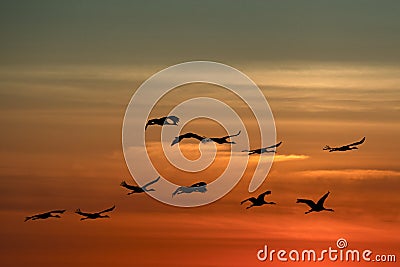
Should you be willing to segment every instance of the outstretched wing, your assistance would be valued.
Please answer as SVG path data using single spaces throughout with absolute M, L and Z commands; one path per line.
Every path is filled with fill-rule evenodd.
M 240 202 L 241 205 L 245 203 L 246 201 L 250 201 L 254 203 L 256 200 L 256 198 L 255 197 L 251 197 L 249 198 L 244 200 Z
M 279 147 L 282 143 L 282 141 L 274 145 L 266 147 L 264 148 L 266 149 Z
M 265 195 L 268 195 L 272 193 L 270 192 L 272 191 L 268 190 L 258 196 L 257 199 L 261 201 L 262 200 L 264 200 Z
M 317 205 L 319 206 L 323 206 L 324 202 L 330 193 L 329 190 L 325 195 L 318 200 Z
M 172 146 L 178 143 L 182 140 L 186 138 L 194 138 L 200 141 L 204 139 L 205 137 L 200 136 L 194 133 L 188 132 L 190 133 L 186 133 L 177 137 L 175 137 L 175 138 L 171 144 L 171 146 Z
M 174 123 L 172 124 L 177 124 L 178 123 L 180 119 L 178 117 L 174 116 L 168 116 L 167 118 L 166 116 L 166 121 L 168 119 L 172 121 Z
M 268 151 L 268 149 L 279 147 L 282 143 L 282 141 L 278 143 L 264 148 L 262 148 L 251 150 L 242 150 L 242 152 L 249 152 L 249 156 L 251 154 L 259 154 L 267 152 L 267 153 L 276 152 L 274 151 Z
M 159 181 L 160 177 L 159 175 L 159 177 L 152 181 L 151 181 L 143 186 L 142 188 L 146 188 L 147 186 L 151 186 L 150 185 L 155 183 Z
M 297 199 L 297 202 L 295 203 L 304 203 L 308 205 L 309 207 L 313 208 L 317 205 L 314 203 L 314 201 L 306 199 Z
M 352 146 L 356 146 L 361 144 L 364 143 L 364 142 L 366 138 L 364 136 L 360 141 L 347 145 L 348 147 Z
M 83 216 L 89 216 L 94 214 L 92 213 L 82 212 L 80 209 L 78 209 L 74 212 L 76 213 Z
M 242 152 L 247 152 L 250 154 L 248 155 L 253 154 L 261 154 L 261 150 L 262 150 L 260 147 L 259 149 L 247 150 L 242 150 Z
M 241 131 L 240 129 L 239 132 L 237 134 L 225 136 L 221 138 L 224 139 L 225 139 L 233 137 L 240 135 Z
M 204 182 L 199 182 L 197 183 L 196 183 L 190 186 L 191 187 L 196 187 L 205 186 L 208 184 Z
M 53 210 L 48 213 L 56 213 L 61 214 L 65 212 L 67 210 Z
M 172 193 L 172 197 L 173 197 L 177 194 L 180 194 L 184 192 L 183 189 L 187 187 L 181 186 L 179 187 Z
M 180 136 L 179 136 L 181 140 L 185 138 L 194 138 L 200 141 L 204 139 L 206 137 L 198 135 L 194 133 L 189 132 L 189 133 L 184 134 Z
M 113 207 L 106 209 L 100 212 L 99 213 L 99 214 L 109 212 L 114 210 L 115 208 L 115 204 Z

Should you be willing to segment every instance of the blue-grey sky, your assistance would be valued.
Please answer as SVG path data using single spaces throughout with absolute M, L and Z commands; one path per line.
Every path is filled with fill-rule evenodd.
M 197 59 L 215 60 L 227 63 L 249 61 L 315 61 L 398 62 L 400 58 L 398 51 L 400 44 L 400 1 L 369 1 L 364 1 L 110 1 L 3 1 L 0 5 L 0 33 L 2 37 L 0 44 L 0 64 L 78 64 L 82 63 L 107 64 L 128 64 L 163 63 L 168 64 Z

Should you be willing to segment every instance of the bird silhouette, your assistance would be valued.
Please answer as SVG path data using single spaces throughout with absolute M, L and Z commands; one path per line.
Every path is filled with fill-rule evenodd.
M 84 216 L 84 218 L 79 219 L 82 220 L 90 219 L 107 218 L 111 218 L 107 215 L 101 215 L 104 213 L 110 212 L 114 210 L 115 209 L 115 205 L 112 207 L 99 212 L 93 213 L 82 212 L 80 209 L 78 209 L 74 212 L 82 216 Z
M 261 206 L 267 204 L 277 204 L 274 202 L 266 202 L 264 198 L 266 197 L 264 196 L 271 194 L 271 191 L 268 190 L 261 194 L 256 198 L 255 197 L 251 197 L 240 202 L 241 205 L 248 201 L 250 201 L 252 204 L 249 206 L 245 208 L 248 209 L 254 206 Z
M 128 184 L 124 181 L 121 182 L 120 186 L 124 187 L 132 191 L 127 194 L 128 195 L 135 193 L 140 193 L 152 191 L 155 191 L 155 189 L 147 189 L 147 187 L 159 181 L 160 177 L 159 175 L 159 177 L 152 181 L 151 181 L 143 186 L 141 187 L 133 185 L 130 185 Z
M 236 143 L 232 141 L 229 141 L 226 139 L 240 135 L 241 131 L 240 130 L 237 134 L 224 136 L 222 137 L 211 137 L 211 138 L 203 136 L 198 135 L 194 133 L 188 132 L 190 133 L 186 133 L 175 138 L 171 144 L 171 146 L 172 146 L 178 143 L 182 140 L 186 138 L 194 138 L 202 142 L 202 143 L 213 142 L 220 144 L 226 144 L 224 143 L 232 144 L 236 144 Z
M 328 209 L 324 207 L 324 203 L 330 192 L 328 191 L 325 195 L 320 198 L 316 204 L 314 201 L 306 199 L 297 199 L 297 202 L 295 203 L 304 203 L 308 205 L 311 209 L 308 211 L 304 213 L 307 214 L 311 212 L 319 212 L 324 210 L 333 212 L 335 210 L 331 209 Z
M 331 147 L 328 145 L 327 145 L 322 149 L 325 150 L 329 150 L 329 152 L 340 151 L 347 151 L 357 149 L 359 148 L 356 146 L 363 144 L 366 138 L 364 136 L 360 141 L 346 145 L 338 147 Z
M 57 218 L 61 218 L 61 216 L 57 214 L 62 214 L 67 210 L 54 210 L 39 214 L 38 214 L 31 216 L 26 217 L 24 222 L 30 220 L 47 219 L 51 217 Z M 55 215 L 53 214 L 54 212 L 55 214 Z
M 181 186 L 176 189 L 172 194 L 172 198 L 173 197 L 177 194 L 188 193 L 198 192 L 205 193 L 207 190 L 206 185 L 207 187 L 207 183 L 205 182 L 199 182 L 189 186 Z
M 268 150 L 270 149 L 279 147 L 282 143 L 282 141 L 278 143 L 274 145 L 273 145 L 263 148 L 256 149 L 252 150 L 244 150 L 241 152 L 248 152 L 249 155 L 255 154 L 270 153 L 276 153 L 276 149 L 274 150 Z
M 167 125 L 178 125 L 177 123 L 179 122 L 179 118 L 175 116 L 166 116 L 168 117 L 157 118 L 149 120 L 146 124 L 145 128 L 146 130 L 148 126 L 153 125 L 161 125 L 159 126 Z

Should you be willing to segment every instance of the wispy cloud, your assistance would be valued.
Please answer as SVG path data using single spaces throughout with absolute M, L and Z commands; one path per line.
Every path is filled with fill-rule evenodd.
M 346 169 L 342 170 L 319 170 L 303 171 L 299 172 L 299 174 L 306 177 L 315 178 L 332 178 L 353 179 L 381 179 L 390 177 L 395 178 L 400 178 L 400 172 L 391 170 L 364 169 Z
M 304 160 L 310 158 L 309 156 L 305 155 L 290 154 L 288 155 L 275 155 L 274 160 L 276 162 L 286 161 L 297 160 Z
M 281 162 L 297 160 L 304 160 L 310 158 L 310 156 L 306 155 L 296 154 L 292 154 L 286 155 L 282 154 L 276 155 L 278 154 L 272 155 L 274 154 L 263 154 L 259 157 L 255 156 L 251 156 L 250 159 L 250 161 L 259 161 L 257 160 L 265 161 L 269 161 L 273 160 L 275 162 Z
M 311 64 L 297 63 L 291 63 L 283 64 L 272 66 L 264 65 L 251 68 L 249 71 L 258 84 L 270 86 L 284 86 L 294 88 L 309 88 L 330 89 L 334 88 L 359 89 L 374 89 L 378 88 L 393 89 L 398 88 L 400 67 L 389 65 L 363 65 L 356 63 L 315 63 Z

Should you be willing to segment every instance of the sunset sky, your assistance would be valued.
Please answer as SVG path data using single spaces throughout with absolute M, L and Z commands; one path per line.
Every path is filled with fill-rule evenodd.
M 1 1 L 0 6 L 0 103 L 1 114 L 0 153 L 0 265 L 8 267 L 35 266 L 196 266 L 283 266 L 293 264 L 297 266 L 363 266 L 365 263 L 299 263 L 259 262 L 255 254 L 266 244 L 272 249 L 325 249 L 336 246 L 336 239 L 346 238 L 350 249 L 370 249 L 376 254 L 395 254 L 400 261 L 400 155 L 400 52 L 400 3 L 396 1 L 367 1 L 29 1 Z M 136 89 L 153 74 L 169 66 L 192 60 L 214 61 L 229 65 L 248 75 L 260 87 L 274 114 L 278 142 L 282 141 L 268 177 L 257 191 L 249 193 L 248 188 L 256 162 L 268 160 L 268 156 L 251 156 L 244 175 L 236 187 L 223 198 L 211 204 L 195 208 L 172 207 L 157 201 L 145 194 L 125 195 L 129 192 L 118 185 L 122 180 L 135 184 L 124 161 L 121 136 L 125 110 Z M 251 138 L 250 147 L 256 149 L 260 142 L 258 131 L 250 110 L 238 97 L 215 85 L 193 84 L 176 88 L 159 102 L 151 114 L 151 118 L 164 116 L 178 104 L 194 97 L 213 97 L 232 107 L 241 117 Z M 163 155 L 160 141 L 161 127 L 151 126 L 146 133 L 146 145 L 152 162 L 163 177 L 180 185 L 189 185 L 199 181 L 213 182 L 226 166 L 230 149 L 235 152 L 246 148 L 241 145 L 218 145 L 217 158 L 209 168 L 198 173 L 187 173 L 172 167 Z M 183 128 L 207 136 L 223 136 L 227 132 L 217 122 L 198 118 Z M 305 214 L 309 207 L 295 202 L 297 198 L 317 199 L 327 192 L 331 192 L 324 205 L 336 211 Z M 115 205 L 110 219 L 81 222 L 75 210 L 98 211 Z M 266 191 L 273 191 L 266 199 L 278 204 L 246 209 L 239 201 Z M 24 222 L 24 217 L 54 209 L 67 209 L 60 219 Z M 321 150 L 325 145 L 338 146 L 360 140 L 365 135 L 366 141 L 358 150 L 332 153 Z M 179 145 L 183 154 L 192 161 L 200 156 L 198 142 L 185 140 Z M 395 263 L 368 263 L 369 266 L 395 266 Z M 199 111 L 208 107 L 196 107 Z

